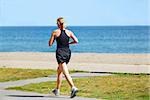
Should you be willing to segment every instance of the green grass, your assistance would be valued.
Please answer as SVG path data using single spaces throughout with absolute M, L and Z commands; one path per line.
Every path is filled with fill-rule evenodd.
M 0 68 L 0 82 L 14 81 L 24 79 L 28 79 L 40 77 L 46 77 L 50 75 L 56 75 L 56 70 L 44 69 L 28 69 L 14 68 Z M 83 72 L 85 71 L 73 70 L 71 71 L 70 72 L 70 73 Z
M 74 79 L 74 82 L 76 85 L 80 90 L 78 94 L 78 96 L 86 97 L 90 97 L 99 99 L 114 100 L 149 100 L 149 92 L 150 87 L 149 78 L 150 75 L 139 75 L 121 74 L 115 74 L 111 76 L 106 76 L 92 77 L 86 78 Z M 20 87 L 12 87 L 7 89 L 10 89 L 27 91 L 32 91 L 42 93 L 49 93 L 50 90 L 56 87 L 56 82 L 42 82 L 44 83 L 32 84 L 27 85 Z M 69 95 L 70 89 L 68 83 L 65 81 L 63 81 L 61 90 L 61 94 L 64 95 Z
M 28 79 L 40 77 L 45 77 L 51 75 L 56 74 L 56 71 L 54 70 L 48 70 L 34 69 L 27 69 L 13 68 L 0 68 L 0 82 L 13 81 L 24 79 Z

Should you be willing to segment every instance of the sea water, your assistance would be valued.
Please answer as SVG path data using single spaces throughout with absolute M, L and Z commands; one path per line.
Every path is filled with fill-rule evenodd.
M 79 43 L 74 45 L 70 45 L 72 52 L 76 52 L 103 53 L 150 53 L 150 26 L 71 26 L 66 28 L 72 30 L 79 40 Z M 48 42 L 50 38 L 51 34 L 53 30 L 57 29 L 57 27 L 53 26 L 32 26 L 12 27 L 8 27 L 4 26 L 6 27 L 0 27 L 0 52 L 55 52 L 56 48 L 56 41 L 55 41 L 53 46 L 51 47 L 48 46 Z

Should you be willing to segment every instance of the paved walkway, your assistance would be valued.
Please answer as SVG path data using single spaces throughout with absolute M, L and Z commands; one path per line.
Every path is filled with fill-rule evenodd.
M 0 85 L 0 100 L 28 100 L 26 99 L 31 100 L 65 100 L 70 99 L 69 96 L 60 96 L 58 97 L 52 96 L 48 94 L 43 94 L 31 92 L 26 92 L 11 90 L 4 90 L 5 88 L 17 86 L 22 86 L 27 84 L 36 83 L 51 81 L 56 81 L 56 76 L 52 76 L 48 77 L 45 77 L 32 79 L 22 80 L 15 81 L 9 82 L 1 82 Z M 71 75 L 73 79 L 74 78 L 77 78 L 95 76 L 105 76 L 110 75 L 112 74 L 108 74 L 92 73 L 75 73 Z M 88 98 L 76 97 L 72 100 L 97 100 L 94 98 Z
M 11 90 L 0 90 L 0 100 L 68 100 L 71 98 L 68 96 L 54 96 L 47 94 L 43 94 L 32 92 L 26 92 Z M 97 100 L 94 98 L 86 98 L 80 97 L 76 97 L 71 100 Z

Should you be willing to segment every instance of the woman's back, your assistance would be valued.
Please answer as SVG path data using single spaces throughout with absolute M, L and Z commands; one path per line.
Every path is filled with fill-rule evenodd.
M 66 34 L 65 30 L 61 30 L 61 31 L 60 35 L 56 38 L 57 44 L 57 49 L 62 48 L 69 48 L 69 39 L 70 37 Z

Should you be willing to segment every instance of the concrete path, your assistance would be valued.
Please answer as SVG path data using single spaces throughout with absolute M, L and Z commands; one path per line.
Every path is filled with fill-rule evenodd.
M 11 90 L 0 90 L 0 100 L 70 100 L 69 96 L 56 96 L 47 94 L 43 94 L 32 92 L 26 92 Z M 76 97 L 72 99 L 71 100 L 96 100 L 95 98 L 86 98 L 80 97 Z
M 25 92 L 21 91 L 9 90 L 0 90 L 0 100 L 68 100 L 71 98 L 68 96 L 56 96 L 48 94 L 43 94 L 32 92 Z M 71 100 L 97 100 L 94 98 L 86 98 L 80 97 L 76 97 Z
M 4 89 L 9 87 L 22 86 L 27 84 L 36 83 L 44 82 L 51 81 L 56 81 L 56 76 L 51 76 L 47 77 L 44 77 L 31 79 L 21 80 L 15 81 L 5 82 L 1 82 L 0 85 L 0 89 Z M 71 74 L 72 78 L 80 78 L 84 77 L 97 76 L 103 76 L 112 75 L 110 74 L 104 74 L 100 73 L 102 74 L 98 73 L 73 73 L 75 74 Z
M 26 92 L 11 90 L 4 90 L 5 88 L 17 86 L 22 86 L 27 84 L 36 83 L 51 81 L 56 81 L 56 76 L 50 76 L 48 77 L 37 78 L 33 79 L 21 80 L 9 82 L 1 82 L 0 85 L 0 100 L 28 100 L 26 99 L 31 100 L 65 100 L 70 99 L 69 96 L 60 96 L 58 97 L 52 96 L 48 94 L 43 94 L 31 92 Z M 112 74 L 93 73 L 75 73 L 71 75 L 73 79 L 76 78 L 95 76 L 107 76 Z M 94 98 L 85 98 L 77 97 L 72 100 L 97 100 Z

